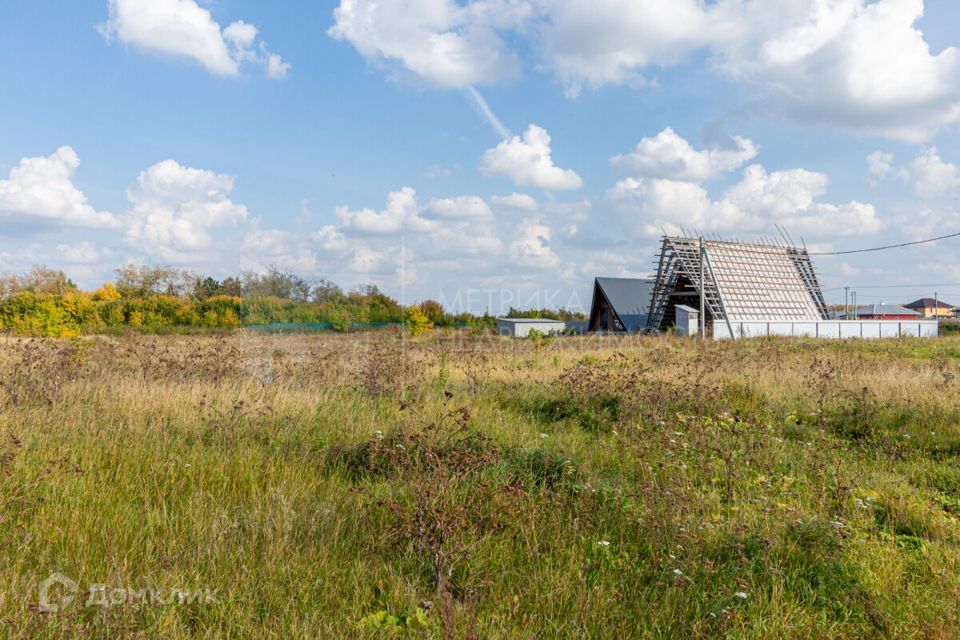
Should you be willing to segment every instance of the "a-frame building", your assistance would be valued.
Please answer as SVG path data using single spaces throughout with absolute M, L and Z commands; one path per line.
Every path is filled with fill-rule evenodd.
M 675 324 L 675 307 L 679 304 L 698 309 L 703 295 L 707 324 L 726 323 L 732 336 L 731 321 L 814 321 L 826 319 L 827 313 L 822 291 L 807 250 L 785 244 L 746 243 L 672 236 L 664 236 L 649 309 L 647 329 L 664 331 Z
M 588 331 L 617 332 L 634 332 L 646 330 L 648 321 L 648 308 L 651 298 L 654 283 L 652 279 L 597 277 L 594 286 Z

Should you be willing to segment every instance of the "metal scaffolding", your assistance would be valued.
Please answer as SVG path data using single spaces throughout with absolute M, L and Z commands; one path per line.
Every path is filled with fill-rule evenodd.
M 647 329 L 663 330 L 675 323 L 674 308 L 677 303 L 703 309 L 702 321 L 725 322 L 729 328 L 733 321 L 790 321 L 823 320 L 827 315 L 826 306 L 816 273 L 806 249 L 782 243 L 746 243 L 716 239 L 664 236 L 658 262 L 656 283 L 653 287 Z

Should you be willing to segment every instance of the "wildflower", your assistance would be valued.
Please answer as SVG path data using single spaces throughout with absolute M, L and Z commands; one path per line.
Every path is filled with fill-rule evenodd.
M 185 467 L 188 468 L 192 466 L 190 463 L 185 463 Z
M 607 540 L 599 540 L 597 544 L 604 547 L 609 547 L 611 543 Z
M 541 439 L 545 439 L 549 437 L 547 433 L 542 432 L 539 434 Z
M 397 444 L 396 447 L 397 449 L 401 450 L 405 450 L 405 447 L 401 444 Z
M 374 436 L 378 439 L 383 439 L 384 436 L 382 431 L 380 430 L 378 430 L 374 432 Z
M 746 600 L 748 596 L 747 592 L 741 591 L 737 591 L 734 595 L 734 597 L 739 599 L 742 600 Z
M 676 577 L 680 577 L 684 575 L 682 571 L 680 569 L 676 568 L 672 570 L 673 573 Z

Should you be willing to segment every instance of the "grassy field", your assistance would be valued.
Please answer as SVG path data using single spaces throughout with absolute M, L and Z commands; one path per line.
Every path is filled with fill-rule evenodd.
M 440 334 L 409 341 L 387 333 L 358 336 L 259 336 L 241 332 L 232 335 L 99 337 L 65 341 L 0 338 L 0 622 L 7 637 L 118 637 L 755 638 L 957 638 L 960 627 L 960 337 L 925 341 L 830 342 L 763 340 L 718 344 L 663 338 L 568 338 L 546 343 Z M 41 599 L 42 582 L 56 572 L 78 584 L 53 586 Z

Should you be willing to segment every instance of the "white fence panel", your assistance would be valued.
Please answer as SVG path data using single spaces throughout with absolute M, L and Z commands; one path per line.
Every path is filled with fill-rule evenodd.
M 905 337 L 937 337 L 940 329 L 936 320 L 905 321 L 889 320 L 852 320 L 848 321 L 826 320 L 817 322 L 761 321 L 731 321 L 730 326 L 734 337 L 741 338 L 777 336 L 814 337 L 835 339 L 842 338 L 846 339 L 853 338 L 871 339 Z M 728 339 L 732 336 L 725 321 L 713 324 L 713 339 Z

